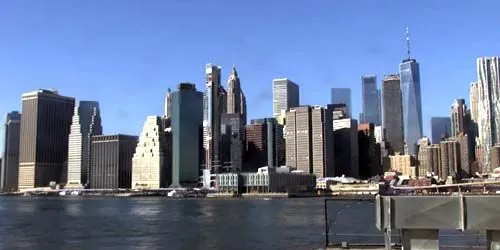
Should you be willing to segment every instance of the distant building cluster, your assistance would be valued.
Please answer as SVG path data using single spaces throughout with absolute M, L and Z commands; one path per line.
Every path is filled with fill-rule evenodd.
M 221 83 L 221 67 L 211 64 L 205 66 L 205 91 L 198 91 L 193 83 L 180 83 L 175 90 L 168 89 L 165 98 L 165 111 L 163 115 L 147 116 L 139 136 L 122 134 L 104 135 L 99 103 L 95 101 L 77 101 L 72 97 L 63 96 L 54 90 L 39 89 L 22 95 L 22 112 L 13 111 L 6 115 L 4 150 L 1 160 L 0 187 L 5 192 L 48 186 L 56 183 L 75 188 L 110 189 L 150 189 L 204 186 L 229 191 L 239 190 L 277 192 L 296 186 L 315 186 L 314 177 L 322 179 L 339 176 L 367 179 L 374 176 L 383 176 L 385 172 L 394 172 L 411 177 L 436 176 L 443 180 L 450 178 L 462 179 L 500 167 L 500 61 L 498 57 L 477 58 L 477 80 L 470 85 L 470 102 L 468 107 L 463 99 L 453 100 L 449 116 L 431 118 L 432 138 L 423 136 L 421 93 L 419 63 L 408 52 L 408 57 L 399 64 L 399 72 L 385 75 L 381 80 L 381 88 L 377 88 L 377 76 L 369 73 L 361 77 L 362 111 L 356 120 L 352 114 L 351 88 L 332 88 L 330 104 L 301 104 L 299 84 L 287 78 L 273 79 L 272 84 L 272 117 L 247 120 L 247 102 L 237 70 L 233 65 L 225 88 Z

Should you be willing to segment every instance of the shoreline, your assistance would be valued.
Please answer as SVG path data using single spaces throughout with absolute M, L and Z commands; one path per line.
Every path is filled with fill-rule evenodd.
M 244 193 L 236 196 L 230 193 L 195 193 L 181 194 L 173 196 L 168 196 L 166 192 L 87 192 L 89 193 L 82 192 L 76 195 L 68 194 L 60 195 L 61 190 L 50 190 L 52 191 L 34 192 L 8 192 L 0 193 L 0 199 L 3 197 L 49 197 L 72 198 L 82 197 L 99 198 L 127 198 L 150 197 L 160 197 L 168 199 L 196 199 L 219 200 L 254 200 L 293 199 L 316 198 L 322 198 L 332 200 L 374 200 L 376 195 L 329 195 L 327 194 L 317 195 L 313 193 Z

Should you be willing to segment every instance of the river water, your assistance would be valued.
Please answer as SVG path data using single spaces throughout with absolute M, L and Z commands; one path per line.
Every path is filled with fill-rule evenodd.
M 324 245 L 324 200 L 314 198 L 263 200 L 210 200 L 206 199 L 192 200 L 177 200 L 158 197 L 123 198 L 43 197 L 0 197 L 0 249 L 114 249 L 118 250 L 133 249 L 186 249 L 190 250 L 201 249 L 312 249 Z M 374 204 L 370 202 L 335 201 L 329 204 L 329 210 L 332 218 L 331 230 L 338 235 L 330 235 L 330 241 L 383 242 L 380 232 L 375 227 Z M 459 237 L 444 238 L 441 242 L 456 243 L 458 238 L 465 244 L 475 244 L 476 236 L 471 236 L 467 238 Z

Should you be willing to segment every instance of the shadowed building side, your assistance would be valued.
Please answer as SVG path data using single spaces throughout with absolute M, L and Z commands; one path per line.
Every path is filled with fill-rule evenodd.
M 116 135 L 101 135 L 93 136 L 91 140 L 92 145 L 91 150 L 92 161 L 90 180 L 90 188 L 95 189 L 131 188 L 132 174 L 132 160 L 138 140 L 138 136 L 123 135 L 120 134 Z
M 393 74 L 385 76 L 382 85 L 382 95 L 383 123 L 382 128 L 386 133 L 385 138 L 392 154 L 396 152 L 404 153 L 404 139 L 402 111 L 401 89 L 400 84 L 400 79 L 398 75 Z
M 72 120 L 71 131 L 69 136 L 68 149 L 68 164 L 67 177 L 68 185 L 73 186 L 77 186 L 88 185 L 89 181 L 88 177 L 90 169 L 90 165 L 91 155 L 90 157 L 91 137 L 94 135 L 102 135 L 102 129 L 99 106 L 98 102 L 90 101 L 80 101 L 79 105 L 75 106 L 74 113 Z
M 21 122 L 21 114 L 16 111 L 14 111 L 7 114 L 5 123 L 4 128 L 4 149 L 1 163 L 0 164 L 0 190 L 10 191 L 14 191 L 18 189 L 18 179 L 19 157 L 20 128 Z

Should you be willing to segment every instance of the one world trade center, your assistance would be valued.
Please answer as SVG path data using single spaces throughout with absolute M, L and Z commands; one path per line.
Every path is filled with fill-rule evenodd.
M 423 133 L 422 122 L 422 112 L 421 97 L 420 78 L 419 65 L 416 60 L 410 57 L 410 41 L 407 27 L 406 31 L 407 49 L 408 56 L 399 66 L 402 103 L 404 134 L 405 143 L 406 143 L 409 154 L 416 154 L 416 147 L 417 141 L 421 138 Z

